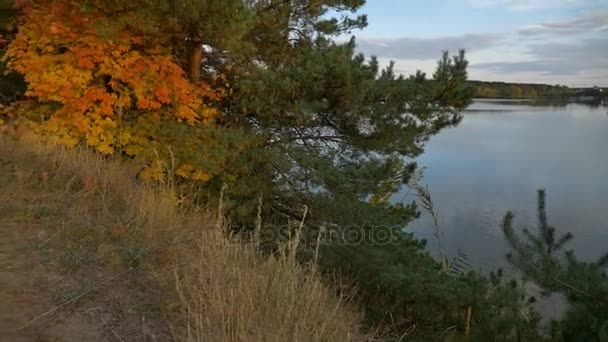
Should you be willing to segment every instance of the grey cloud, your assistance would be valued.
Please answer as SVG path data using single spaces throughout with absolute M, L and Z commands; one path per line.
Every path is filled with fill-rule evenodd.
M 486 63 L 472 64 L 470 68 L 489 70 L 499 74 L 505 74 L 525 72 L 533 72 L 543 76 L 550 75 L 558 75 L 562 76 L 571 75 L 576 75 L 580 69 L 575 70 L 569 67 L 565 68 L 562 63 L 549 62 L 545 61 L 533 60 L 535 61 L 513 62 L 500 62 Z
M 596 38 L 583 40 L 575 43 L 550 43 L 534 44 L 529 46 L 528 51 L 534 60 L 529 61 L 517 62 L 471 63 L 471 68 L 489 70 L 499 73 L 534 72 L 543 75 L 565 76 L 578 74 L 584 71 L 597 71 L 603 73 L 608 72 L 608 59 L 604 56 L 608 56 L 608 38 Z
M 467 34 L 459 36 L 432 38 L 408 38 L 386 39 L 357 39 L 357 46 L 358 50 L 366 54 L 387 58 L 400 59 L 433 59 L 439 57 L 444 50 L 455 51 L 463 48 L 469 51 L 476 51 L 490 48 L 496 45 L 502 40 L 502 36 L 491 34 Z
M 535 25 L 519 28 L 518 33 L 522 35 L 529 36 L 559 34 L 577 34 L 596 31 L 605 31 L 608 24 L 608 10 L 599 10 L 592 12 L 588 12 L 579 16 L 560 20 L 548 21 Z
M 502 6 L 510 10 L 520 11 L 553 8 L 573 7 L 581 0 L 467 0 L 474 7 L 489 7 Z
M 599 63 L 608 63 L 607 55 L 608 57 L 608 37 L 604 38 L 593 38 L 580 40 L 579 42 L 567 43 L 551 43 L 535 44 L 530 46 L 530 52 L 534 55 L 552 60 L 566 60 L 573 64 L 582 64 L 580 65 Z

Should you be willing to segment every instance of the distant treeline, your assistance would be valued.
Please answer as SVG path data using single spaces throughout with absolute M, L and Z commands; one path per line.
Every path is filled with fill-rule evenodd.
M 526 98 L 542 98 L 565 99 L 569 98 L 573 94 L 573 90 L 563 85 L 534 84 L 524 83 L 490 82 L 478 81 L 468 81 L 475 89 L 475 97 L 482 98 L 507 98 L 511 99 Z

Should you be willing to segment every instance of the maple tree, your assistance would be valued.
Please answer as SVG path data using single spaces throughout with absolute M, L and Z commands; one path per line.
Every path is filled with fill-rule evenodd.
M 205 82 L 190 82 L 168 48 L 167 38 L 157 26 L 147 30 L 137 23 L 137 13 L 142 8 L 114 6 L 110 8 L 94 5 L 85 6 L 68 0 L 58 1 L 43 0 L 38 2 L 22 1 L 19 5 L 24 14 L 15 38 L 8 46 L 4 59 L 10 69 L 24 75 L 28 87 L 25 95 L 36 101 L 18 108 L 16 116 L 31 125 L 36 132 L 64 145 L 73 146 L 83 143 L 104 154 L 122 153 L 152 161 L 142 174 L 150 178 L 160 178 L 170 160 L 176 175 L 186 178 L 206 181 L 214 171 L 205 169 L 205 160 L 187 148 L 209 143 L 202 133 L 220 113 L 212 104 L 224 96 L 225 89 Z M 179 138 L 159 132 L 176 126 L 188 131 L 187 138 Z M 219 160 L 213 163 L 215 172 L 219 172 Z

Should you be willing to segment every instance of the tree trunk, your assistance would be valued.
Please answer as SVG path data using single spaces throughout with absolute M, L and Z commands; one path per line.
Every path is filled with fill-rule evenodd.
M 201 75 L 202 60 L 203 56 L 202 42 L 197 39 L 192 39 L 191 44 L 189 74 L 191 82 L 196 84 L 200 81 Z

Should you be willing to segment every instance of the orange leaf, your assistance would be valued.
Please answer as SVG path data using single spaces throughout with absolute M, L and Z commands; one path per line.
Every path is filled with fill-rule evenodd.
M 95 67 L 94 63 L 91 60 L 82 58 L 78 62 L 78 66 L 82 68 L 89 69 L 94 69 Z

